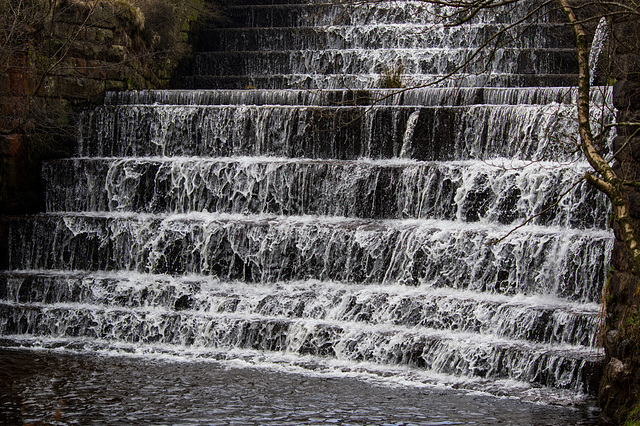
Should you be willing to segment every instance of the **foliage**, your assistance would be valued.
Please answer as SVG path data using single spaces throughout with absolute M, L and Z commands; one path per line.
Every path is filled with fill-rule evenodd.
M 379 87 L 384 88 L 391 89 L 404 88 L 403 78 L 403 74 L 404 68 L 401 63 L 399 65 L 383 69 L 380 75 Z
M 640 403 L 634 407 L 629 413 L 624 423 L 624 426 L 640 426 Z

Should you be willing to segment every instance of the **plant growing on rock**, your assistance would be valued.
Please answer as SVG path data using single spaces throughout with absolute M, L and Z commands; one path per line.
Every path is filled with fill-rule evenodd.
M 390 67 L 385 67 L 382 71 L 380 75 L 380 81 L 379 85 L 381 88 L 396 89 L 404 87 L 404 83 L 402 77 L 403 71 L 403 67 L 401 64 L 396 66 Z

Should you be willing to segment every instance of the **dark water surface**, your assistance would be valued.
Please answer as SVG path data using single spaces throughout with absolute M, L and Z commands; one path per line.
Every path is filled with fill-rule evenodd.
M 300 424 L 393 425 L 507 424 L 520 425 L 598 425 L 598 412 L 588 407 L 576 409 L 527 403 L 512 399 L 496 398 L 479 394 L 460 393 L 450 389 L 384 386 L 352 378 L 323 377 L 284 373 L 262 368 L 229 367 L 217 362 L 182 362 L 138 358 L 64 354 L 41 351 L 2 349 L 0 353 L 0 421 L 3 425 L 43 422 L 54 425 L 69 424 L 126 424 L 295 425 Z

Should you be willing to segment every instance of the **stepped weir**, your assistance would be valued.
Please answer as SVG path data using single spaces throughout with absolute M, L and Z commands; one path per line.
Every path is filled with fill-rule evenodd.
M 589 166 L 573 148 L 576 135 L 576 63 L 570 33 L 553 10 L 531 23 L 526 17 L 536 0 L 480 14 L 460 26 L 446 27 L 434 17 L 434 7 L 419 1 L 383 1 L 352 8 L 305 0 L 260 1 L 241 0 L 228 7 L 229 27 L 203 30 L 191 77 L 184 78 L 182 90 L 107 93 L 104 105 L 84 112 L 78 120 L 78 156 L 45 163 L 46 213 L 4 219 L 8 237 L 6 268 L 0 274 L 0 331 L 3 347 L 63 348 L 70 351 L 129 352 L 240 360 L 324 372 L 358 373 L 547 402 L 574 402 L 595 394 L 601 354 L 597 347 L 600 295 L 606 277 L 612 240 L 606 198 L 579 180 Z M 457 70 L 475 49 L 507 24 L 520 20 L 490 53 Z M 600 113 L 594 120 L 613 121 L 608 90 L 595 88 L 592 98 Z M 408 90 L 379 88 L 386 72 L 395 67 Z

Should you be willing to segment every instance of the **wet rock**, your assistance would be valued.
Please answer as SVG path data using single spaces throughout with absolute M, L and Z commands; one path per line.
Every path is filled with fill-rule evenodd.
M 612 347 L 616 344 L 618 336 L 618 331 L 616 330 L 610 330 L 606 335 L 606 343 L 607 347 Z
M 629 373 L 629 367 L 624 363 L 620 360 L 616 358 L 612 358 L 609 362 L 605 368 L 605 373 L 610 380 L 616 381 L 620 381 L 624 379 Z
M 192 308 L 193 304 L 193 300 L 191 296 L 189 295 L 183 295 L 176 300 L 174 305 L 174 309 L 178 311 Z
M 624 80 L 614 84 L 613 93 L 613 98 L 614 106 L 619 109 L 640 109 L 640 82 Z

